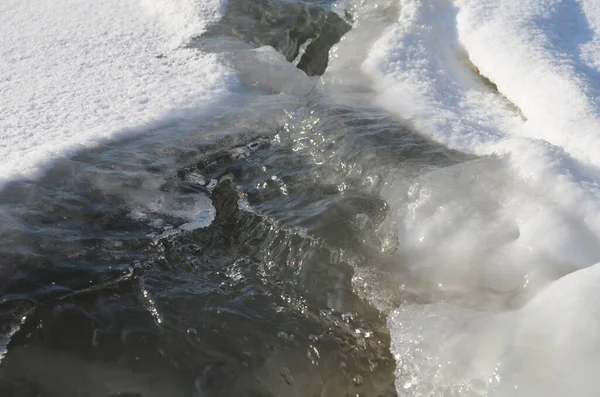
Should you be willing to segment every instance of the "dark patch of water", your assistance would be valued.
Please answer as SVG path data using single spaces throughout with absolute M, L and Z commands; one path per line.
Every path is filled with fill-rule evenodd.
M 355 269 L 343 258 L 351 257 L 362 266 L 373 266 L 388 238 L 377 231 L 389 208 L 378 194 L 387 174 L 401 168 L 418 170 L 463 161 L 464 156 L 430 143 L 383 115 L 365 110 L 341 108 L 316 100 L 283 118 L 288 121 L 273 129 L 247 125 L 228 136 L 206 144 L 200 125 L 197 145 L 183 147 L 155 144 L 154 153 L 135 141 L 78 156 L 58 164 L 41 181 L 15 183 L 0 194 L 1 233 L 0 260 L 1 282 L 0 319 L 5 335 L 19 325 L 0 368 L 1 395 L 95 396 L 128 395 L 152 396 L 203 395 L 218 396 L 395 395 L 393 373 L 395 365 L 389 351 L 389 338 L 383 316 L 354 292 L 352 280 Z M 179 226 L 189 221 L 171 206 L 201 198 L 212 204 L 216 213 L 209 227 L 183 231 Z
M 349 31 L 351 27 L 348 22 L 335 13 L 329 10 L 331 5 L 319 2 L 297 2 L 262 0 L 233 0 L 228 2 L 226 14 L 221 21 L 212 25 L 204 35 L 190 45 L 195 46 L 206 46 L 206 37 L 225 36 L 239 39 L 256 47 L 265 46 L 271 46 L 279 52 L 290 62 L 297 61 L 297 67 L 310 76 L 321 75 L 326 69 L 330 48 L 340 40 L 343 35 Z

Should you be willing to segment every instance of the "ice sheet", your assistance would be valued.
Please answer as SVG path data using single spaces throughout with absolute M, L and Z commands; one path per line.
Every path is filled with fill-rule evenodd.
M 142 133 L 158 121 L 188 117 L 227 94 L 237 84 L 233 73 L 223 66 L 215 54 L 209 55 L 185 48 L 183 44 L 191 37 L 202 32 L 207 23 L 218 16 L 222 5 L 220 1 L 168 0 L 101 0 L 97 1 L 65 0 L 50 1 L 36 0 L 27 1 L 7 0 L 0 4 L 0 154 L 2 161 L 0 184 L 15 178 L 37 177 L 51 161 L 110 138 Z

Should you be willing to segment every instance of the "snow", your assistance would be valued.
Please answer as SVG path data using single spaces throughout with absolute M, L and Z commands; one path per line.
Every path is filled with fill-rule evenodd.
M 509 2 L 461 0 L 457 2 L 458 9 L 457 24 L 460 39 L 473 62 L 483 74 L 493 81 L 501 88 L 501 92 L 520 108 L 527 119 L 527 135 L 545 140 L 564 149 L 575 158 L 597 166 L 600 162 L 600 72 L 598 60 L 600 56 L 600 7 L 596 1 L 556 0 Z
M 144 133 L 156 123 L 167 119 L 193 117 L 193 113 L 226 96 L 237 83 L 233 73 L 222 65 L 216 54 L 204 54 L 184 47 L 187 40 L 203 31 L 208 23 L 219 15 L 222 5 L 219 1 L 169 0 L 101 0 L 91 2 L 78 0 L 30 1 L 5 0 L 0 5 L 0 155 L 3 160 L 0 176 L 0 185 L 14 178 L 36 178 L 54 160 L 114 138 Z
M 600 352 L 595 335 L 600 326 L 595 288 L 600 254 L 600 3 L 594 0 L 400 0 L 395 21 L 381 32 L 363 59 L 360 70 L 369 78 L 379 105 L 395 113 L 418 131 L 452 148 L 482 156 L 476 160 L 426 173 L 407 183 L 401 175 L 389 181 L 385 198 L 396 207 L 395 219 L 400 240 L 397 258 L 402 272 L 398 282 L 432 304 L 402 306 L 391 312 L 389 323 L 398 364 L 397 389 L 408 395 L 444 395 L 535 396 L 594 395 L 594 373 L 600 370 Z M 380 2 L 391 13 L 395 9 Z
M 598 350 L 600 326 L 600 308 L 597 303 L 599 296 L 597 285 L 600 280 L 600 263 L 561 278 L 543 290 L 521 309 L 505 313 L 477 312 L 441 303 L 400 307 L 392 312 L 388 322 L 392 330 L 392 343 L 398 364 L 397 388 L 406 395 L 450 395 L 465 396 L 481 395 L 495 397 L 512 396 L 516 397 L 559 396 L 575 395 L 585 397 L 597 395 L 597 371 L 600 365 Z
M 401 2 L 398 19 L 374 44 L 362 65 L 363 72 L 371 78 L 380 104 L 406 120 L 417 130 L 452 148 L 484 156 L 499 156 L 504 160 L 491 166 L 488 160 L 473 162 L 447 173 L 460 173 L 461 177 L 452 181 L 444 172 L 433 173 L 414 183 L 407 198 L 392 190 L 392 200 L 398 203 L 401 234 L 407 236 L 404 248 L 407 252 L 422 251 L 428 258 L 437 251 L 451 273 L 455 271 L 446 252 L 457 252 L 456 261 L 461 263 L 486 247 L 485 263 L 490 261 L 489 255 L 515 258 L 516 263 L 523 263 L 524 251 L 541 259 L 519 265 L 522 274 L 529 274 L 533 268 L 548 268 L 548 261 L 581 268 L 600 260 L 596 247 L 600 233 L 600 200 L 598 138 L 600 131 L 600 109 L 596 109 L 597 97 L 593 94 L 600 84 L 592 64 L 579 59 L 580 48 L 589 48 L 589 42 L 575 39 L 588 25 L 567 23 L 581 9 L 572 2 L 572 10 L 564 3 L 559 13 L 544 0 L 491 2 L 462 0 L 454 2 L 405 0 Z M 557 36 L 564 51 L 560 54 L 541 37 Z M 491 238 L 499 233 L 518 236 L 505 240 Z M 548 230 L 554 230 L 554 238 L 539 239 Z M 564 25 L 576 30 L 561 39 L 559 31 L 570 32 Z M 438 208 L 454 203 L 451 211 Z M 576 43 L 569 54 L 569 39 Z M 594 31 L 589 40 L 597 40 L 598 34 Z M 598 8 L 590 5 L 585 8 L 597 12 Z

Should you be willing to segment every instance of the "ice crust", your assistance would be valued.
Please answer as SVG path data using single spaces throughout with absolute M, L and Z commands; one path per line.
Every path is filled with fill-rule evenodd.
M 184 119 L 224 97 L 237 85 L 233 72 L 223 65 L 215 54 L 203 54 L 195 50 L 185 48 L 186 41 L 203 31 L 208 23 L 219 16 L 223 5 L 217 0 L 202 1 L 188 0 L 102 0 L 89 2 L 77 0 L 27 1 L 7 0 L 0 4 L 0 154 L 3 160 L 0 175 L 0 185 L 14 178 L 35 178 L 45 170 L 46 165 L 57 159 L 113 138 L 142 134 L 165 120 Z

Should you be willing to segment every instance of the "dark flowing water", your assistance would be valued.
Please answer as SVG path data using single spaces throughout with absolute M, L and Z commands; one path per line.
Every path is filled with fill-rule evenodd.
M 258 88 L 239 102 L 191 127 L 186 125 L 184 138 L 135 140 L 114 143 L 55 164 L 42 180 L 15 182 L 0 193 L 0 324 L 3 338 L 10 341 L 0 368 L 0 396 L 105 397 L 132 396 L 394 396 L 395 361 L 389 350 L 390 339 L 384 316 L 366 300 L 355 280 L 365 268 L 386 274 L 386 257 L 395 250 L 395 230 L 389 221 L 389 207 L 380 192 L 390 172 L 413 173 L 466 160 L 465 156 L 431 143 L 376 109 L 338 105 L 317 93 L 283 101 Z M 351 27 L 346 20 L 328 10 L 328 4 L 295 2 L 231 1 L 225 18 L 191 45 L 216 51 L 219 45 L 270 45 L 309 75 L 320 75 L 326 68 L 329 48 Z

